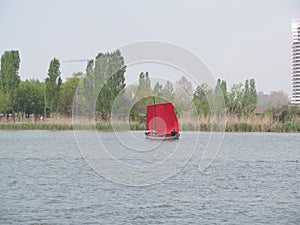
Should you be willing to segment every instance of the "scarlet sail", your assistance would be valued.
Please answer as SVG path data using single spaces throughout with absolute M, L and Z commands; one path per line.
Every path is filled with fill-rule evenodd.
M 156 104 L 148 106 L 147 107 L 147 115 L 146 126 L 146 130 L 154 130 L 159 134 L 170 134 L 174 130 L 178 133 L 179 133 L 178 120 L 176 115 L 174 109 L 173 105 L 170 103 L 166 103 L 162 104 Z

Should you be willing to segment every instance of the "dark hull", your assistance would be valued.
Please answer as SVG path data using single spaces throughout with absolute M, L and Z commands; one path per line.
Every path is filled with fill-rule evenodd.
M 180 134 L 176 134 L 172 136 L 170 135 L 152 135 L 146 134 L 146 138 L 148 139 L 161 140 L 166 140 L 179 139 Z

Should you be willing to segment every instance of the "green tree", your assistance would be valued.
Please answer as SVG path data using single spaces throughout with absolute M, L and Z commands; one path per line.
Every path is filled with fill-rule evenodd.
M 205 83 L 202 84 L 198 86 L 197 87 L 193 95 L 193 98 L 192 103 L 194 104 L 198 114 L 201 116 L 202 114 L 205 118 L 206 117 L 210 114 L 210 106 L 208 100 L 209 96 L 213 95 L 212 94 L 212 91 L 209 89 L 207 84 Z
M 241 102 L 242 112 L 244 117 L 249 117 L 251 113 L 255 110 L 257 103 L 257 94 L 255 84 L 255 80 L 253 79 L 250 80 L 250 83 L 248 79 L 245 82 L 243 93 L 242 104 Z
M 300 106 L 296 105 L 283 105 L 281 109 L 279 115 L 279 121 L 283 123 L 289 122 L 291 121 L 295 121 L 297 117 L 298 119 L 300 116 Z
M 95 87 L 95 77 L 94 64 L 94 60 L 90 60 L 87 65 L 86 71 L 86 75 L 82 81 L 84 81 L 79 83 L 78 96 L 76 96 L 82 99 L 77 99 L 78 103 L 82 104 L 81 107 L 77 107 L 81 110 L 85 110 L 77 113 L 80 115 L 85 115 L 83 116 L 89 119 L 93 119 L 94 113 L 95 113 L 94 108 L 96 99 L 98 94 Z
M 65 115 L 70 116 L 71 116 L 73 103 L 75 91 L 78 85 L 79 81 L 83 74 L 82 72 L 77 72 L 79 73 L 74 73 L 71 78 L 69 78 L 61 85 L 60 90 L 58 106 L 58 112 Z
M 164 98 L 168 99 L 169 101 L 173 101 L 174 99 L 174 88 L 173 84 L 169 81 L 167 81 L 163 88 L 162 93 Z
M 19 106 L 18 91 L 20 80 L 20 78 L 18 74 L 19 73 L 20 59 L 19 52 L 14 50 L 10 51 L 5 51 L 1 58 L 0 87 L 1 100 L 0 101 L 0 111 L 7 114 L 12 112 L 14 116 L 14 112 L 18 111 Z
M 218 79 L 215 87 L 213 101 L 211 101 L 211 109 L 215 115 L 221 115 L 224 111 L 227 106 L 228 100 L 227 86 L 226 81 L 219 79 Z
M 243 84 L 241 83 L 237 84 L 234 84 L 231 89 L 229 93 L 228 94 L 228 98 L 227 109 L 228 113 L 233 114 L 235 114 L 240 115 L 242 106 L 243 94 Z
M 125 78 L 124 79 L 125 66 L 124 69 L 122 69 L 118 71 L 110 77 L 106 83 L 102 88 L 100 92 L 99 96 L 97 100 L 97 110 L 99 110 L 101 114 L 101 119 L 106 121 L 110 119 L 111 114 L 111 110 L 115 99 L 122 89 L 125 87 L 125 82 L 124 84 Z
M 136 92 L 138 98 L 142 98 L 147 96 L 152 95 L 151 85 L 151 81 L 148 72 L 141 72 L 139 75 L 139 82 L 137 90 L 137 94 Z
M 139 82 L 137 87 L 135 99 L 138 101 L 136 103 L 130 111 L 130 115 L 131 119 L 135 120 L 140 119 L 139 116 L 141 114 L 146 114 L 146 106 L 148 105 L 152 105 L 154 102 L 154 94 L 151 88 L 151 82 L 150 77 L 148 72 L 141 72 L 139 75 Z
M 163 86 L 158 82 L 156 82 L 156 83 L 153 90 L 154 95 L 159 97 L 163 96 Z
M 20 108 L 22 115 L 25 115 L 25 117 L 28 117 L 33 114 L 35 122 L 36 122 L 39 116 L 43 115 L 44 109 L 44 86 L 45 84 L 37 80 L 28 80 L 24 81 L 21 81 L 19 89 Z
M 175 100 L 175 107 L 179 114 L 180 114 L 184 111 L 188 111 L 189 107 L 193 97 L 193 90 L 192 83 L 184 76 L 183 76 L 176 82 L 175 95 L 174 102 Z
M 228 100 L 227 85 L 226 81 L 219 79 L 218 78 L 216 87 L 219 87 L 224 98 L 225 104 L 227 105 Z
M 129 116 L 130 120 L 136 120 L 138 117 L 139 116 L 137 111 L 133 112 L 133 110 L 131 113 L 131 108 L 133 107 L 134 109 L 134 106 L 132 106 L 132 102 L 135 101 L 135 95 L 137 87 L 137 85 L 129 85 L 131 86 L 127 86 L 125 90 L 124 88 L 119 95 L 117 99 L 115 99 L 114 110 L 114 119 L 125 120 L 127 120 Z
M 52 113 L 57 111 L 57 106 L 58 104 L 60 87 L 62 83 L 62 81 L 60 75 L 60 64 L 58 59 L 55 58 L 51 60 L 48 71 L 48 76 L 45 81 L 46 89 L 46 104 L 45 108 L 51 112 Z
M 106 54 L 100 53 L 98 54 L 95 61 L 93 89 L 94 91 L 94 97 L 99 91 L 99 94 L 96 103 L 96 109 L 100 114 L 102 120 L 109 120 L 111 115 L 111 110 L 115 99 L 119 93 L 125 86 L 125 79 L 124 74 L 126 70 L 126 66 L 124 64 L 124 60 L 119 49 L 114 52 L 110 53 L 104 53 Z
M 11 105 L 10 98 L 9 94 L 4 92 L 3 90 L 0 90 L 0 114 L 5 113 L 7 114 L 7 117 L 11 109 Z
M 271 91 L 271 93 L 269 94 L 265 94 L 261 92 L 258 94 L 257 99 L 258 103 L 258 107 L 272 108 L 276 108 L 277 109 L 289 103 L 289 99 L 287 93 L 281 90 L 282 91 Z

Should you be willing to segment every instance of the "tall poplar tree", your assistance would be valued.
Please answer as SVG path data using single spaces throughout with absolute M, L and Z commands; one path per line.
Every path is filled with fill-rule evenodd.
M 48 76 L 45 81 L 45 85 L 46 91 L 45 89 L 46 99 L 46 104 L 45 108 L 51 113 L 56 112 L 59 98 L 59 92 L 62 81 L 60 75 L 60 64 L 58 59 L 55 58 L 51 60 L 50 65 L 48 71 Z
M 126 68 L 124 64 L 124 60 L 119 50 L 109 53 L 99 53 L 96 57 L 95 61 L 89 61 L 86 71 L 87 72 L 86 77 L 84 81 L 84 89 L 87 96 L 85 96 L 86 103 L 85 103 L 88 107 L 87 111 L 89 111 L 93 108 L 95 100 L 94 98 L 97 97 L 96 104 L 96 110 L 100 116 L 102 120 L 110 120 L 111 109 L 113 105 L 115 99 L 119 93 L 125 86 L 125 79 L 124 75 Z M 89 118 L 93 117 L 89 112 Z
M 0 111 L 7 114 L 9 113 L 13 113 L 17 111 L 19 107 L 18 100 L 18 92 L 20 81 L 19 73 L 20 61 L 20 56 L 18 51 L 13 50 L 11 51 L 5 51 L 1 58 L 1 62 L 0 83 Z
M 255 80 L 253 79 L 252 78 L 249 82 L 248 78 L 245 82 L 243 93 L 242 104 L 242 112 L 245 117 L 249 117 L 251 113 L 255 110 L 257 103 L 257 94 L 255 84 Z

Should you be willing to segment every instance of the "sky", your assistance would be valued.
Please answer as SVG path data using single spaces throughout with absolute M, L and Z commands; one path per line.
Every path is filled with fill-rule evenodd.
M 291 19 L 300 17 L 300 0 L 254 0 L 250 1 L 242 0 L 153 0 L 149 1 L 131 0 L 92 1 L 36 0 L 0 0 L 0 55 L 9 50 L 18 50 L 21 57 L 21 62 L 19 74 L 22 80 L 34 78 L 34 79 L 45 80 L 51 59 L 58 58 L 61 62 L 62 79 L 70 78 L 73 72 L 85 71 L 86 62 L 68 63 L 63 60 L 84 59 L 93 59 L 100 52 L 108 52 L 128 43 L 149 40 L 162 41 L 178 45 L 192 52 L 205 62 L 216 78 L 226 80 L 229 86 L 252 78 L 256 80 L 257 90 L 267 93 L 274 91 L 282 90 L 290 95 L 291 91 Z

